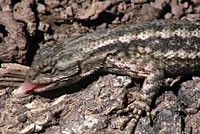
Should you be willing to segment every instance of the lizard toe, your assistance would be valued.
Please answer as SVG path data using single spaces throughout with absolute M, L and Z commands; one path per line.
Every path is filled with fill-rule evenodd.
M 151 123 L 151 121 L 150 106 L 148 104 L 143 101 L 135 101 L 131 103 L 127 106 L 127 107 L 118 111 L 117 112 L 118 115 L 127 114 L 128 114 L 123 120 L 120 125 L 120 129 L 124 129 L 127 125 L 128 123 L 132 126 L 133 130 L 134 130 L 136 126 L 139 119 L 140 119 L 143 112 L 146 112 L 146 116 L 148 117 L 148 123 Z

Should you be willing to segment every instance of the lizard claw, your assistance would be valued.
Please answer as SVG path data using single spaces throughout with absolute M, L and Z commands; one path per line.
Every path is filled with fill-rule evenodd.
M 137 123 L 141 116 L 143 112 L 146 112 L 146 116 L 148 117 L 148 122 L 150 125 L 151 121 L 150 106 L 146 103 L 143 101 L 137 101 L 137 100 L 133 102 L 128 105 L 125 109 L 122 109 L 116 112 L 118 113 L 116 114 L 120 115 L 126 113 L 128 113 L 128 116 L 125 118 L 123 120 L 120 125 L 120 129 L 124 129 L 128 123 L 133 127 L 133 131 L 135 128 Z

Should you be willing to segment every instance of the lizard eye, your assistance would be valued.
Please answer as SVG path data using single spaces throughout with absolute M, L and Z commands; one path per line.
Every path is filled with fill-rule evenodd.
M 47 69 L 49 70 L 45 70 L 44 73 L 52 73 L 52 69 Z
M 52 73 L 53 73 L 53 69 L 49 67 L 48 68 L 44 68 L 42 72 L 45 73 L 49 74 Z

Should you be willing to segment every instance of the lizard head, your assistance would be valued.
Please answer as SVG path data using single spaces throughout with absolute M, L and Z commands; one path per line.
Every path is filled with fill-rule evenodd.
M 75 52 L 66 50 L 62 48 L 62 47 L 58 45 L 53 45 L 55 46 L 51 47 L 48 46 L 40 49 L 35 56 L 32 64 L 26 78 L 26 81 L 19 87 L 18 92 L 21 94 L 23 94 L 34 90 L 34 92 L 41 92 L 50 90 L 58 88 L 69 83 L 72 83 L 77 81 L 81 76 L 79 75 L 80 71 L 79 65 L 78 61 L 73 57 L 77 56 Z

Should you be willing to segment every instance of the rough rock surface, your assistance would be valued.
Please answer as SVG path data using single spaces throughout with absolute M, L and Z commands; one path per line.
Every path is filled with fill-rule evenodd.
M 129 1 L 115 0 L 101 1 L 81 0 L 77 2 L 70 0 L 25 0 L 17 1 L 7 0 L 5 1 L 0 1 L 0 63 L 9 62 L 13 62 L 26 65 L 30 65 L 36 51 L 41 45 L 57 42 L 62 42 L 65 38 L 100 29 L 111 27 L 125 23 L 135 23 L 155 19 L 167 19 L 171 18 L 195 20 L 200 20 L 200 0 L 156 0 L 152 1 L 144 0 L 133 0 Z M 54 134 L 81 134 L 86 133 L 92 134 L 96 133 L 103 134 L 118 134 L 129 133 L 131 126 L 127 126 L 124 130 L 120 130 L 117 122 L 119 118 L 114 114 L 115 110 L 125 106 L 136 94 L 143 82 L 126 77 L 113 75 L 110 74 L 98 77 L 94 76 L 72 86 L 46 93 L 40 94 L 30 94 L 22 96 L 16 96 L 13 93 L 17 86 L 23 81 L 26 69 L 23 67 L 16 68 L 15 64 L 9 64 L 10 68 L 3 64 L 0 70 L 0 133 L 4 134 L 27 134 L 31 133 Z M 153 124 L 149 125 L 145 116 L 140 119 L 135 130 L 135 134 L 149 134 L 168 133 L 179 134 L 183 133 L 190 134 L 200 134 L 200 79 L 197 75 L 196 77 L 184 77 L 170 86 L 162 88 L 158 96 L 153 102 L 151 111 Z M 14 87 L 9 86 L 9 80 L 13 82 Z M 131 93 L 126 95 L 127 91 Z

